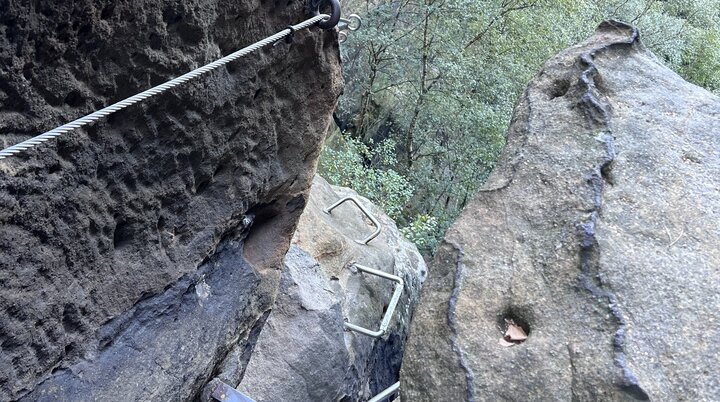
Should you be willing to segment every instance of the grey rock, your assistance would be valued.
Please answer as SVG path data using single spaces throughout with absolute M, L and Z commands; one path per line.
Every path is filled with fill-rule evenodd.
M 256 304 L 266 304 L 258 295 L 260 276 L 242 257 L 242 242 L 231 241 L 223 245 L 208 263 L 204 264 L 195 272 L 181 279 L 161 295 L 140 302 L 126 315 L 99 330 L 101 346 L 95 356 L 58 371 L 39 385 L 23 400 L 34 401 L 121 400 L 174 400 L 182 396 L 193 401 L 211 377 L 220 359 L 232 348 L 250 348 L 253 344 L 253 331 L 259 331 L 267 317 L 252 318 L 245 310 Z
M 322 177 L 316 176 L 307 206 L 301 218 L 290 252 L 286 256 L 280 295 L 259 337 L 239 389 L 259 402 L 364 401 L 398 381 L 401 360 L 410 320 L 426 273 L 425 263 L 414 245 L 403 239 L 393 221 L 367 200 L 348 189 L 330 186 Z M 354 262 L 400 276 L 405 282 L 404 291 L 387 334 L 379 339 L 343 330 L 344 320 L 374 330 L 378 328 L 393 291 L 393 281 L 358 273 Z M 366 246 L 358 244 L 354 240 L 364 238 L 374 230 L 356 207 L 349 203 L 343 204 L 328 215 L 322 210 L 345 195 L 355 195 L 380 220 L 384 231 Z
M 280 278 L 280 266 L 305 203 L 324 136 L 342 84 L 335 33 L 315 28 L 296 33 L 293 44 L 266 48 L 188 84 L 15 157 L 0 162 L 0 400 L 189 400 L 197 398 L 203 385 L 224 367 L 236 366 L 248 360 L 253 342 L 273 303 Z M 206 63 L 305 19 L 304 4 L 222 0 L 150 1 L 0 2 L 0 144 L 7 146 L 57 126 Z
M 720 395 L 720 270 L 720 135 L 720 98 L 679 78 L 644 48 L 634 27 L 616 21 L 602 23 L 593 37 L 551 59 L 521 97 L 510 126 L 506 148 L 491 178 L 447 233 L 430 270 L 411 329 L 401 373 L 401 395 L 403 401 L 615 401 L 638 400 L 671 401 L 713 401 Z M 505 318 L 511 318 L 530 332 L 527 341 L 510 347 L 500 346 Z
M 332 290 L 331 282 L 314 259 L 306 252 L 293 245 L 287 256 L 278 298 L 271 314 L 260 335 L 245 373 L 240 389 L 258 402 L 269 401 L 299 402 L 340 400 L 344 386 L 344 377 L 350 354 L 345 347 L 343 328 L 343 318 L 338 297 Z

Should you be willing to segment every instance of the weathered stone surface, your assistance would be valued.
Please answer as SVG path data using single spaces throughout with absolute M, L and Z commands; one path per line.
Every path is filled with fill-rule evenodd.
M 294 245 L 286 257 L 280 293 L 277 301 L 259 337 L 239 388 L 259 402 L 365 401 L 397 381 L 408 327 L 426 272 L 425 263 L 414 245 L 403 239 L 393 221 L 368 201 L 358 196 L 380 221 L 384 231 L 366 246 L 358 244 L 353 240 L 365 238 L 373 229 L 354 205 L 347 203 L 333 210 L 330 216 L 322 210 L 345 195 L 358 195 L 345 188 L 330 186 L 324 179 L 316 176 L 307 207 L 301 218 L 294 240 Z M 400 276 L 405 282 L 404 290 L 387 335 L 377 340 L 366 335 L 343 331 L 344 320 L 375 330 L 380 327 L 380 323 L 393 291 L 393 282 L 357 272 L 354 262 Z
M 267 48 L 142 104 L 134 106 L 86 129 L 71 133 L 16 158 L 0 160 L 0 399 L 55 400 L 191 400 L 221 368 L 249 358 L 245 351 L 274 301 L 282 262 L 304 204 L 326 128 L 341 87 L 336 34 L 313 29 L 296 33 L 294 43 Z M 149 1 L 0 2 L 0 139 L 3 145 L 15 143 L 197 67 L 306 18 L 304 4 L 221 0 Z
M 413 322 L 400 378 L 403 401 L 610 401 L 633 400 L 678 401 L 716 400 L 720 392 L 720 270 L 720 135 L 720 98 L 688 83 L 659 63 L 640 43 L 636 28 L 617 22 L 605 22 L 593 37 L 550 60 L 522 96 L 509 129 L 507 146 L 491 179 L 448 232 L 431 269 Z M 530 330 L 527 341 L 509 348 L 499 345 L 506 316 Z

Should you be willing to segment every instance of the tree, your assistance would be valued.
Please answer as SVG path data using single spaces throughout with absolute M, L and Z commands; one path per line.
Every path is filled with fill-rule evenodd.
M 400 177 L 408 183 L 401 192 L 407 196 L 390 198 L 406 204 L 389 206 L 401 224 L 435 233 L 419 234 L 416 238 L 439 237 L 486 179 L 504 143 L 504 134 L 518 96 L 546 60 L 559 51 L 589 36 L 596 25 L 607 17 L 623 20 L 639 25 L 645 43 L 663 61 L 690 81 L 720 92 L 720 5 L 714 0 L 388 0 L 365 1 L 351 0 L 344 3 L 345 10 L 363 14 L 364 27 L 351 35 L 342 48 L 346 88 L 338 109 L 342 119 L 351 122 L 348 131 L 329 143 L 323 158 L 323 166 L 339 152 L 357 152 L 363 169 L 372 169 L 373 174 L 338 176 L 330 180 L 369 192 L 378 187 L 378 172 L 387 172 L 386 179 L 398 185 Z M 379 163 L 373 153 L 380 146 L 386 151 L 389 143 L 394 146 L 392 163 Z M 434 218 L 432 226 L 421 223 L 429 217 Z

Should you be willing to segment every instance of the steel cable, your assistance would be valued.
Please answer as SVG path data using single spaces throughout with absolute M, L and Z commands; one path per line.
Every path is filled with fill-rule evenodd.
M 330 18 L 325 14 L 320 14 L 298 24 L 287 28 L 277 33 L 215 61 L 171 80 L 120 101 L 83 117 L 7 148 L 0 151 L 0 160 L 15 155 L 75 129 L 84 126 L 125 108 L 159 94 L 213 70 L 281 39 L 297 31 L 310 27 L 318 22 Z

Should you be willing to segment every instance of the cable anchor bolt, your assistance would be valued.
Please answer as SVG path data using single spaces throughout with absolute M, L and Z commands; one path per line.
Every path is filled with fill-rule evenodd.
M 346 18 L 340 18 L 337 26 L 339 31 L 338 38 L 339 42 L 342 43 L 346 41 L 349 33 L 358 30 L 362 25 L 362 20 L 360 16 L 356 14 L 351 14 Z
M 329 18 L 321 20 L 317 24 L 318 27 L 326 30 L 334 28 L 340 20 L 341 14 L 341 8 L 339 0 L 310 0 L 308 3 L 308 11 L 311 16 L 318 16 L 325 11 L 325 7 L 329 5 L 330 9 L 329 12 L 323 14 L 329 15 Z

